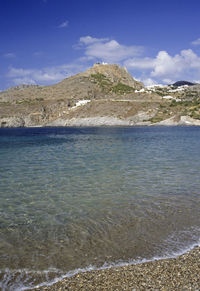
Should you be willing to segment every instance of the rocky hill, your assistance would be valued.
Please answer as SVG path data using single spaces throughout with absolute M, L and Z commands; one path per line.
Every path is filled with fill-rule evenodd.
M 71 77 L 51 86 L 23 85 L 10 88 L 4 92 L 0 92 L 0 127 L 59 126 L 78 126 L 113 125 L 135 125 L 170 124 L 198 124 L 200 117 L 200 94 L 199 85 L 175 87 L 173 86 L 158 86 L 147 88 L 140 82 L 133 79 L 126 69 L 117 65 L 99 64 L 95 64 L 93 67 L 84 72 Z
M 178 81 L 174 83 L 173 82 L 173 86 L 177 86 L 178 87 L 186 85 L 191 86 L 196 84 L 188 81 Z

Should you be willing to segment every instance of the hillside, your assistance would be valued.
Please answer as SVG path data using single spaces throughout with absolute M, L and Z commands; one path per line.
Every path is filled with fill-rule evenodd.
M 126 69 L 117 65 L 95 64 L 93 67 L 84 72 L 68 78 L 54 85 L 48 86 L 26 85 L 22 85 L 10 88 L 4 92 L 0 92 L 0 127 L 60 126 L 99 125 L 138 125 L 164 124 L 196 124 L 200 123 L 200 90 L 199 85 L 175 87 L 173 86 L 158 86 L 147 88 L 140 82 L 133 79 Z M 163 120 L 168 120 L 163 123 Z

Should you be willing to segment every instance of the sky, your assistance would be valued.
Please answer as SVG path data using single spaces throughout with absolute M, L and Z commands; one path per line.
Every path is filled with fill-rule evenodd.
M 21 84 L 31 84 L 48 85 L 56 83 L 70 76 L 87 69 L 97 62 L 113 63 L 125 66 L 132 76 L 146 85 L 159 84 L 169 84 L 179 80 L 185 80 L 200 83 L 200 0 L 194 0 L 106 0 L 0 0 L 0 90 L 4 90 L 9 87 Z

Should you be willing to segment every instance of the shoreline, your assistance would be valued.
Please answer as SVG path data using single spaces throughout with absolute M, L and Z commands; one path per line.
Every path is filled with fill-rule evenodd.
M 176 116 L 157 122 L 152 122 L 148 120 L 143 120 L 138 117 L 126 119 L 122 119 L 118 117 L 102 116 L 97 116 L 93 117 L 85 117 L 66 119 L 59 118 L 50 122 L 41 124 L 28 123 L 21 118 L 16 117 L 4 118 L 0 118 L 0 128 L 15 128 L 48 127 L 122 127 L 127 126 L 125 127 L 150 126 L 200 126 L 200 120 L 194 119 L 188 116 L 180 116 L 179 118 Z
M 200 127 L 200 124 L 173 124 L 169 125 L 157 123 L 158 124 L 137 124 L 131 125 L 123 124 L 125 125 L 114 124 L 110 125 L 106 124 L 93 124 L 87 125 L 88 124 L 69 125 L 56 125 L 52 124 L 44 125 L 22 126 L 16 127 L 12 126 L 8 127 L 0 127 L 0 131 L 2 128 L 3 130 L 8 129 L 21 129 L 48 128 L 140 128 L 145 127 L 143 128 L 156 127 L 160 127 L 165 128 L 169 127 L 170 128 L 177 127 L 181 128 L 182 127 L 186 127 L 190 128 L 195 127 Z
M 36 287 L 36 288 L 30 290 L 43 290 L 47 291 L 66 290 L 105 290 L 109 291 L 122 290 L 138 291 L 143 290 L 200 290 L 200 246 L 194 246 L 193 249 L 183 254 L 173 258 L 159 259 L 136 264 L 120 266 L 115 266 L 107 268 L 82 272 L 79 272 L 72 276 L 64 278 L 49 286 Z

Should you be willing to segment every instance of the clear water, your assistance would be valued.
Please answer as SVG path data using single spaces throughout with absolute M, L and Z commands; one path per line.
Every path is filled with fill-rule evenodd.
M 170 256 L 195 244 L 199 244 L 200 228 L 200 127 L 137 127 L 135 128 L 56 128 L 0 129 L 0 287 L 4 290 L 22 290 L 53 279 L 78 268 L 86 268 L 90 265 L 99 267 L 106 263 L 116 263 Z

